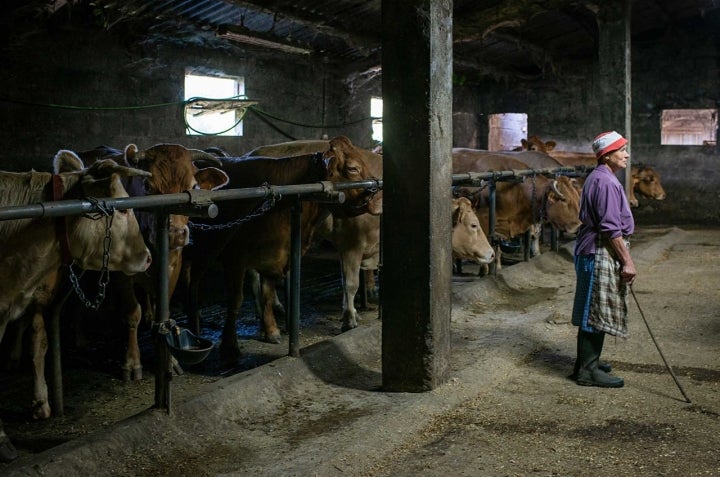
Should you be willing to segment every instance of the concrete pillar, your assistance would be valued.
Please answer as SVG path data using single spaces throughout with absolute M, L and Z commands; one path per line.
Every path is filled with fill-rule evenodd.
M 631 104 L 632 100 L 631 81 L 631 6 L 632 0 L 608 0 L 600 3 L 597 18 L 599 30 L 599 57 L 598 62 L 599 68 L 598 97 L 600 101 L 600 115 L 602 131 L 616 130 L 628 139 L 629 143 L 628 150 L 632 147 L 631 130 Z M 625 188 L 629 191 L 632 186 L 630 171 L 632 156 L 624 175 Z
M 444 381 L 447 373 L 450 344 L 451 222 L 452 81 L 452 0 L 382 0 L 383 126 L 384 182 L 382 298 L 383 322 L 382 356 L 383 386 L 387 391 L 420 392 L 432 389 Z

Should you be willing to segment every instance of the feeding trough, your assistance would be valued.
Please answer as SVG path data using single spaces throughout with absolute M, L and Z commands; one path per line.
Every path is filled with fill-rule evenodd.
M 168 334 L 166 334 L 166 340 L 171 353 L 181 365 L 190 365 L 199 364 L 207 358 L 214 346 L 213 342 L 207 339 L 197 336 L 184 327 L 173 326 Z

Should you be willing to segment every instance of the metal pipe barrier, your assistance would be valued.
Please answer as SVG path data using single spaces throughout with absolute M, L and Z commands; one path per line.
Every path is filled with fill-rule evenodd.
M 233 200 L 284 196 L 298 202 L 297 206 L 293 207 L 291 265 L 292 292 L 290 325 L 291 333 L 289 348 L 290 355 L 299 356 L 299 322 L 300 212 L 299 201 L 304 200 L 343 203 L 345 199 L 344 190 L 359 188 L 382 188 L 382 180 L 370 180 L 336 183 L 329 181 L 295 185 L 267 185 L 251 188 L 210 191 L 199 189 L 173 194 L 118 198 L 80 199 L 42 202 L 26 205 L 0 207 L 0 220 L 11 220 L 39 218 L 49 218 L 96 213 L 114 209 L 122 210 L 131 209 L 154 210 L 159 228 L 159 240 L 156 260 L 159 266 L 158 291 L 154 329 L 170 329 L 168 286 L 168 246 L 167 233 L 170 214 L 213 217 L 217 215 L 217 202 Z M 171 357 L 164 336 L 155 336 L 156 352 L 158 356 L 158 369 L 155 388 L 155 407 L 170 412 L 171 396 L 169 383 L 172 375 Z M 51 393 L 57 413 L 61 416 L 63 407 L 59 334 L 52 331 L 59 329 L 59 306 L 51 321 L 51 367 L 54 377 L 51 381 L 56 387 Z
M 555 177 L 559 175 L 564 175 L 572 177 L 578 177 L 585 176 L 594 169 L 594 166 L 579 165 L 581 166 L 566 166 L 551 168 L 496 171 L 459 173 L 452 175 L 452 186 L 464 185 L 474 187 L 481 187 L 488 186 L 489 222 L 488 238 L 492 241 L 495 233 L 496 186 L 496 182 L 522 180 L 528 176 L 542 175 Z M 553 227 L 551 231 L 551 246 L 554 251 L 558 251 L 557 232 Z M 524 260 L 529 261 L 529 234 L 524 235 Z M 489 268 L 489 273 L 495 275 L 497 271 L 497 265 L 494 261 Z M 457 260 L 456 265 L 457 272 L 461 273 L 461 261 Z
M 175 194 L 169 194 L 119 198 L 81 199 L 41 202 L 34 204 L 0 207 L 0 220 L 10 220 L 57 217 L 97 213 L 110 209 L 132 209 L 153 210 L 162 230 L 166 230 L 170 214 L 215 217 L 218 211 L 215 202 L 268 197 L 295 197 L 298 201 L 309 200 L 344 203 L 344 190 L 359 188 L 383 188 L 383 182 L 380 178 L 371 180 L 335 183 L 328 181 L 296 185 L 266 185 L 253 188 L 218 190 L 213 191 L 198 189 Z M 548 175 L 585 175 L 590 168 L 580 166 L 537 169 L 482 172 L 471 172 L 452 175 L 452 185 L 482 186 L 489 182 L 491 191 L 490 235 L 494 235 L 495 182 L 508 181 L 539 174 Z M 293 238 L 291 254 L 291 303 L 289 355 L 299 356 L 299 303 L 300 253 L 299 240 Z M 170 354 L 165 339 L 156 339 L 156 348 L 159 358 L 159 371 L 156 375 L 155 406 L 170 411 L 171 404 L 169 384 L 171 376 Z M 167 234 L 158 234 L 166 236 L 159 245 L 157 261 L 160 267 L 158 290 L 168 290 L 168 278 L 167 273 L 168 253 Z M 52 333 L 51 345 L 55 348 L 51 353 L 56 384 L 58 389 L 62 390 L 59 345 L 58 333 Z M 156 319 L 158 325 L 169 320 L 169 298 L 167 293 L 158 293 Z M 300 237 L 299 207 L 294 207 L 292 222 L 293 237 Z M 55 409 L 62 414 L 62 398 L 55 390 Z M 59 313 L 55 313 L 52 322 L 59 320 Z M 60 323 L 51 323 L 52 329 L 57 329 Z

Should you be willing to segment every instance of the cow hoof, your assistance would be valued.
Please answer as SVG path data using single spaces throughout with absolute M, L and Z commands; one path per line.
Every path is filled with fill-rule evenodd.
M 32 405 L 33 411 L 32 416 L 33 414 L 33 419 L 40 420 L 48 419 L 51 415 L 50 407 L 46 399 L 41 401 L 34 401 Z
M 17 450 L 6 436 L 2 436 L 0 443 L 0 461 L 5 463 L 10 462 L 17 459 L 18 455 Z
M 269 333 L 265 335 L 264 341 L 274 344 L 281 344 L 282 342 L 282 338 L 281 334 L 279 330 L 274 331 L 276 332 Z
M 123 380 L 126 382 L 135 381 L 139 381 L 143 379 L 142 372 L 142 366 L 138 366 L 136 367 L 123 367 Z
M 357 313 L 347 312 L 343 314 L 343 323 L 341 329 L 342 333 L 355 328 L 358 326 L 357 323 L 359 317 Z

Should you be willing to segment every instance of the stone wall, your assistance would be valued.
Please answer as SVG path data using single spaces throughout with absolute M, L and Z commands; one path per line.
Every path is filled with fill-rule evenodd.
M 171 39 L 131 43 L 116 30 L 62 25 L 37 27 L 0 48 L 4 71 L 0 78 L 0 141 L 0 170 L 49 170 L 52 156 L 61 148 L 84 150 L 104 144 L 120 148 L 132 142 L 143 148 L 161 142 L 179 143 L 194 148 L 217 146 L 238 155 L 258 146 L 298 138 L 318 138 L 343 134 L 362 147 L 372 147 L 369 97 L 382 95 L 380 71 L 342 71 L 320 60 L 304 56 L 247 51 L 211 38 L 180 47 Z M 643 200 L 635 213 L 640 224 L 708 223 L 720 224 L 720 175 L 717 167 L 720 157 L 716 149 L 660 145 L 660 115 L 664 108 L 718 108 L 720 104 L 720 40 L 706 29 L 677 29 L 669 40 L 638 42 L 633 49 L 633 102 L 632 161 L 654 166 L 661 174 L 668 198 L 662 202 Z M 453 146 L 487 148 L 489 114 L 511 112 L 528 114 L 528 134 L 558 141 L 558 149 L 587 151 L 595 134 L 617 126 L 600 124 L 600 102 L 596 94 L 595 63 L 559 65 L 544 78 L 527 83 L 504 78 L 457 81 L 453 86 Z M 183 115 L 183 82 L 186 68 L 245 77 L 247 96 L 260 102 L 256 107 L 279 119 L 264 120 L 251 112 L 245 118 L 243 137 L 186 136 Z
M 103 144 L 121 148 L 132 142 L 142 148 L 158 143 L 176 143 L 195 148 L 218 146 L 233 154 L 240 154 L 261 145 L 297 139 L 313 139 L 344 134 L 360 146 L 371 147 L 371 127 L 369 117 L 369 95 L 363 103 L 350 102 L 344 75 L 307 56 L 253 53 L 219 42 L 178 47 L 171 41 L 127 45 L 116 32 L 65 25 L 61 28 L 47 28 L 17 39 L 16 43 L 1 49 L 0 57 L 6 74 L 0 75 L 0 86 L 4 100 L 0 102 L 0 139 L 4 147 L 0 151 L 0 168 L 4 170 L 49 170 L 52 156 L 60 149 L 87 150 Z M 244 77 L 247 97 L 260 102 L 255 107 L 275 117 L 265 120 L 251 112 L 245 115 L 243 137 L 211 136 L 189 136 L 185 134 L 183 95 L 184 75 L 188 67 L 200 73 L 218 73 Z
M 664 146 L 660 144 L 662 109 L 720 109 L 720 37 L 705 29 L 674 30 L 673 36 L 663 40 L 635 44 L 632 53 L 632 116 L 631 157 L 633 162 L 653 166 L 661 175 L 667 198 L 663 202 L 640 198 L 640 207 L 633 210 L 638 224 L 720 224 L 720 170 L 720 153 L 717 148 L 698 146 Z M 487 116 L 496 113 L 528 113 L 528 136 L 535 134 L 546 140 L 555 140 L 558 144 L 557 149 L 590 152 L 590 144 L 595 135 L 609 129 L 621 129 L 619 125 L 604 125 L 600 123 L 600 102 L 596 94 L 595 65 L 574 64 L 572 68 L 559 68 L 557 77 L 522 85 L 507 81 L 485 81 L 471 85 L 455 86 L 454 117 L 454 146 L 487 149 Z

